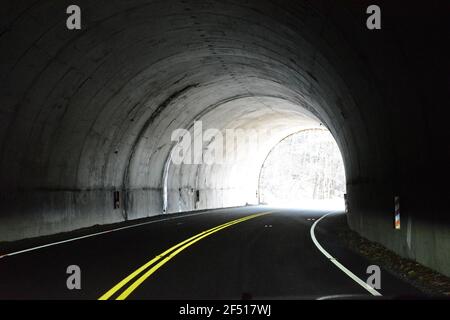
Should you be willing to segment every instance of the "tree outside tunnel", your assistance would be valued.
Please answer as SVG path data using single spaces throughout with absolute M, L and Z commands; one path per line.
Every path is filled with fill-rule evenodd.
M 339 149 L 331 133 L 325 129 L 310 129 L 292 134 L 281 141 L 270 151 L 261 169 L 259 180 L 259 203 L 280 206 L 344 209 L 344 196 L 346 188 L 344 165 Z

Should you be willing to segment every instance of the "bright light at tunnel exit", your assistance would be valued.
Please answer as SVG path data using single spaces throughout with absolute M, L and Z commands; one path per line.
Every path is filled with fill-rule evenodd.
M 262 167 L 259 179 L 259 203 L 280 207 L 340 210 L 345 210 L 344 195 L 346 191 L 345 171 L 341 154 L 332 134 L 326 129 L 312 129 L 301 131 L 288 136 L 276 145 L 269 153 Z

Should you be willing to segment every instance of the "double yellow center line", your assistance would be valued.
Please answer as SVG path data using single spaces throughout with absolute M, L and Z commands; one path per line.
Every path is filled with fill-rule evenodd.
M 125 286 L 129 286 L 117 296 L 116 300 L 123 300 L 125 299 L 150 276 L 179 253 L 199 241 L 219 231 L 239 223 L 274 212 L 272 211 L 266 212 L 255 214 L 231 221 L 207 230 L 200 233 L 185 240 L 170 248 L 143 265 L 121 281 L 116 285 L 100 297 L 99 300 L 108 300 L 115 294 Z M 130 285 L 127 284 L 134 280 Z

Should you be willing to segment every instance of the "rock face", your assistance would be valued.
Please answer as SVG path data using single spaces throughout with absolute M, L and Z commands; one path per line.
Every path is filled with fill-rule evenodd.
M 277 203 L 296 204 L 301 205 L 304 200 L 342 200 L 345 192 L 345 173 L 341 155 L 337 145 L 329 131 L 317 129 L 302 131 L 292 135 L 283 140 L 272 149 L 265 161 L 261 172 L 259 184 L 260 202 L 271 204 Z

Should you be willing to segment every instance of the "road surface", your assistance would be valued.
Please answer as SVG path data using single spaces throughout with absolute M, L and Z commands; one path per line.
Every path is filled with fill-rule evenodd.
M 332 213 L 317 222 L 327 211 L 298 210 L 263 207 L 244 207 L 216 210 L 174 217 L 167 220 L 152 221 L 136 226 L 45 247 L 38 249 L 0 258 L 0 299 L 213 299 L 315 299 L 339 295 L 373 296 L 370 292 L 333 263 L 318 248 L 317 243 L 356 277 L 364 281 L 369 277 L 366 270 L 370 263 L 337 242 L 334 227 L 345 219 L 342 213 Z M 381 289 L 376 291 L 384 297 L 412 296 L 421 293 L 382 269 L 381 274 Z M 69 265 L 79 265 L 81 289 L 68 290 L 66 281 L 69 276 L 66 272 Z M 6 249 L 3 244 L 0 255 L 27 248 Z M 316 223 L 313 233 L 318 243 L 312 240 L 311 227 Z M 71 235 L 66 233 L 65 238 L 71 239 Z

